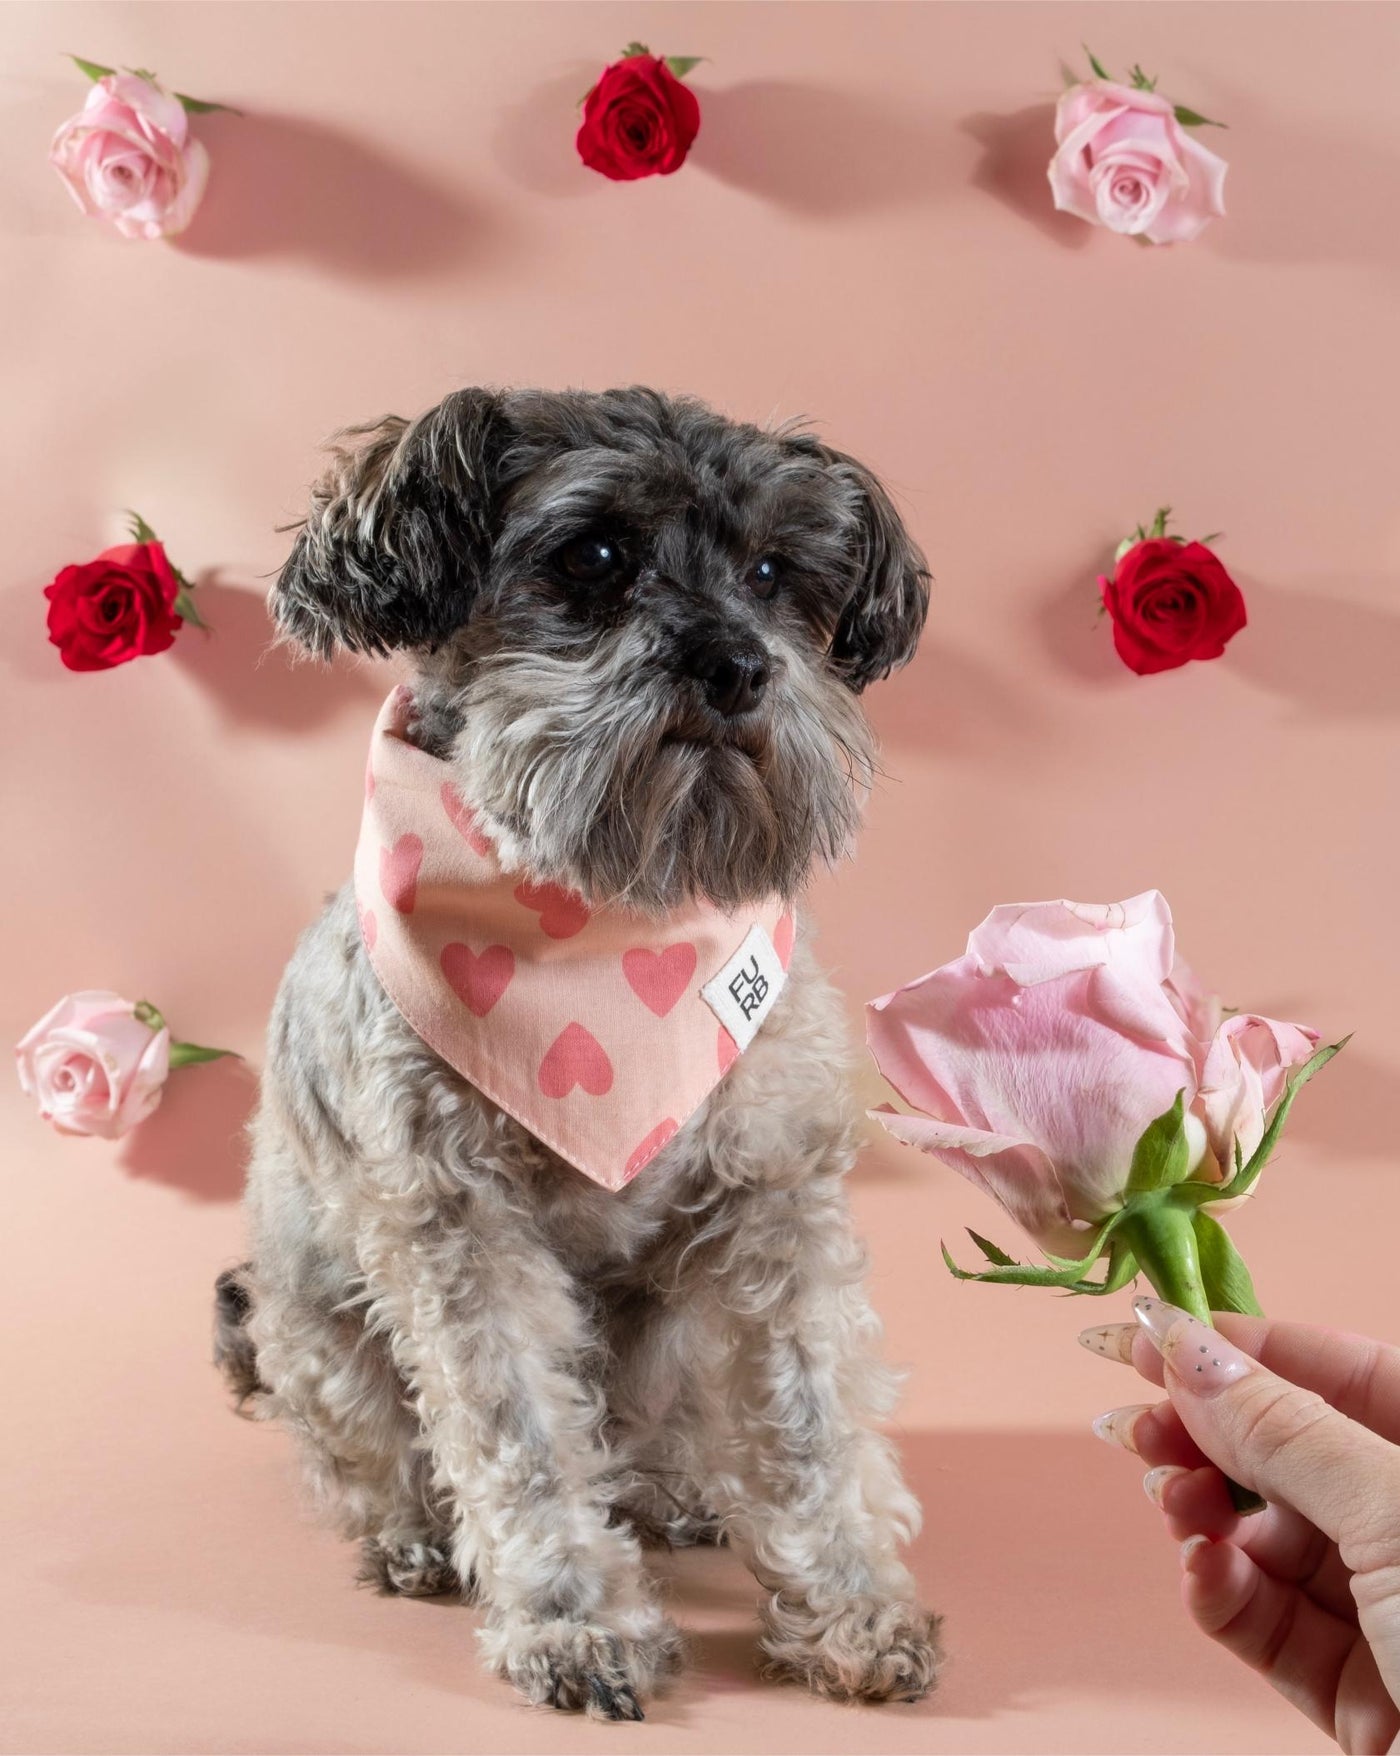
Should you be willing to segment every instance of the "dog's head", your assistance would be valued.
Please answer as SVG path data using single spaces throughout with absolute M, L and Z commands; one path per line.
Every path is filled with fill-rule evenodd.
M 853 832 L 873 757 L 859 692 L 911 657 L 928 608 L 926 567 L 882 487 L 862 465 L 803 434 L 762 431 L 643 388 L 603 393 L 488 392 L 460 390 L 411 424 L 394 417 L 348 436 L 322 481 L 270 601 L 281 629 L 316 653 L 412 651 L 422 674 L 419 698 L 429 741 L 452 745 L 465 790 L 505 848 L 540 877 L 651 911 L 702 895 L 724 906 L 799 889 L 814 860 L 835 858 Z

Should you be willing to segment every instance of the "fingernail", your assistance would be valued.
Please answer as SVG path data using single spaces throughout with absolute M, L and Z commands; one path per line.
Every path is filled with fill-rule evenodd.
M 1102 1440 L 1136 1455 L 1139 1450 L 1133 1436 L 1133 1430 L 1139 1417 L 1150 1411 L 1152 1404 L 1126 1406 L 1108 1411 L 1095 1419 L 1091 1424 L 1093 1433 Z
M 1132 1344 L 1140 1328 L 1136 1322 L 1120 1322 L 1086 1329 L 1079 1334 L 1078 1339 L 1080 1345 L 1101 1357 L 1127 1364 L 1131 1364 Z
M 1209 1397 L 1252 1370 L 1257 1362 L 1227 1341 L 1218 1331 L 1176 1307 L 1156 1299 L 1144 1297 L 1134 1301 L 1135 1316 L 1159 1350 L 1165 1363 L 1188 1390 Z
M 1180 1559 L 1183 1569 L 1189 1571 L 1194 1557 L 1203 1550 L 1212 1546 L 1212 1539 L 1207 1535 L 1196 1533 L 1185 1539 L 1180 1546 Z
M 1163 1509 L 1163 1497 L 1167 1487 L 1172 1480 L 1189 1472 L 1181 1466 L 1165 1465 L 1148 1470 L 1143 1479 L 1143 1488 L 1148 1497 L 1159 1509 Z
M 1198 1322 L 1191 1315 L 1178 1307 L 1156 1298 L 1143 1296 L 1134 1299 L 1133 1310 L 1138 1326 L 1145 1331 L 1160 1353 L 1168 1336 L 1177 1324 Z

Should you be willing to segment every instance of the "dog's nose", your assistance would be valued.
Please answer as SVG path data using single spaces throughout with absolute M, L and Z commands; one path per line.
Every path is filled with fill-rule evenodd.
M 703 685 L 708 703 L 718 713 L 728 718 L 736 718 L 754 710 L 763 698 L 772 670 L 767 657 L 757 646 L 736 647 L 716 645 L 701 650 L 694 656 L 693 673 Z

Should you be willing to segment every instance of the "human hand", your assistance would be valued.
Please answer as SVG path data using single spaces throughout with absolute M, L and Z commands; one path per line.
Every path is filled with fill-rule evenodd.
M 1388 1752 L 1400 1742 L 1400 1348 L 1301 1324 L 1219 1314 L 1217 1332 L 1157 1298 L 1135 1300 L 1136 1322 L 1089 1329 L 1079 1339 L 1093 1352 L 1128 1363 L 1168 1392 L 1169 1402 L 1115 1409 L 1093 1423 L 1096 1434 L 1142 1457 L 1150 1466 L 1144 1485 L 1181 1547 L 1184 1607 L 1203 1631 L 1248 1664 L 1355 1756 Z M 1257 1490 L 1270 1501 L 1265 1511 L 1243 1518 L 1231 1506 L 1226 1476 Z

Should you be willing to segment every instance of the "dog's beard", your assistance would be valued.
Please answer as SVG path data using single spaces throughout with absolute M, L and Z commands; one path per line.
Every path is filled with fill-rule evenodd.
M 454 748 L 466 793 L 503 836 L 506 851 L 537 878 L 577 889 L 594 905 L 609 902 L 656 914 L 699 898 L 729 909 L 770 895 L 795 896 L 815 862 L 837 859 L 853 835 L 874 765 L 871 740 L 863 714 L 849 692 L 795 655 L 784 665 L 762 726 L 723 735 L 685 706 L 664 669 L 626 636 L 586 661 L 535 654 L 498 654 L 479 661 L 461 700 L 462 728 Z

